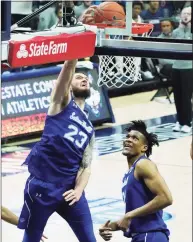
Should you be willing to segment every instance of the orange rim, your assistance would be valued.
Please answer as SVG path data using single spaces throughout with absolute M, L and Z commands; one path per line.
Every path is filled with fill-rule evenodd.
M 142 34 L 147 33 L 151 30 L 153 29 L 154 25 L 152 24 L 136 23 L 132 23 L 132 34 Z M 90 24 L 93 25 L 97 26 L 97 27 L 102 29 L 109 28 L 119 28 L 123 29 L 125 28 L 125 24 L 124 26 L 113 26 L 109 24 L 99 23 L 95 23 L 97 24 Z
M 132 23 L 132 33 L 135 34 L 142 34 L 147 33 L 153 29 L 154 25 L 152 24 L 146 24 L 140 23 L 142 24 L 136 23 Z

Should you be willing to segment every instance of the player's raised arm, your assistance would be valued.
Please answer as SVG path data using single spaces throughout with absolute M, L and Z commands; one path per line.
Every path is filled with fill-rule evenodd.
M 77 60 L 71 60 L 65 62 L 59 75 L 55 84 L 55 86 L 51 94 L 51 103 L 48 112 L 49 115 L 54 115 L 58 113 L 69 103 L 70 99 L 70 87 L 73 76 L 74 75 L 77 62 Z

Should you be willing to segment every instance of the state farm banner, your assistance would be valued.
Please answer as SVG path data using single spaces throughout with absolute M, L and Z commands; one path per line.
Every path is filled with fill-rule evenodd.
M 13 40 L 9 41 L 9 48 L 8 61 L 9 65 L 13 68 L 26 66 L 30 66 L 44 64 L 58 62 L 66 60 L 79 59 L 86 57 L 94 56 L 96 38 L 96 34 L 90 31 L 86 32 L 73 34 L 60 34 L 52 36 L 39 36 L 30 38 L 26 40 L 18 40 L 17 41 Z
M 25 79 L 21 80 L 12 80 L 12 78 L 8 76 L 5 79 L 3 74 L 2 76 L 2 85 L 1 89 L 2 105 L 2 138 L 8 137 L 12 137 L 20 135 L 42 131 L 44 126 L 45 119 L 48 108 L 50 104 L 50 95 L 56 81 L 58 74 L 51 75 L 50 72 L 54 73 L 59 72 L 61 68 L 55 67 L 48 68 L 44 68 L 42 72 L 43 72 L 45 76 L 41 76 L 37 78 L 33 78 L 33 76 L 38 76 L 41 70 L 28 71 L 30 75 L 27 75 Z M 89 115 L 89 119 L 91 120 L 93 124 L 98 123 L 109 122 L 113 122 L 113 116 L 109 101 L 102 88 L 97 86 L 96 81 L 98 77 L 96 70 L 87 70 L 85 71 L 89 78 L 91 86 L 91 97 L 86 100 L 85 108 Z M 50 75 L 46 75 L 46 69 L 48 69 L 47 72 Z M 4 79 L 9 80 L 10 81 L 5 81 Z M 17 73 L 14 74 L 17 76 Z

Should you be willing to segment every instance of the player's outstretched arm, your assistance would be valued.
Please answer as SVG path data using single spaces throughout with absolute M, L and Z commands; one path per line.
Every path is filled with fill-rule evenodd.
M 58 113 L 66 106 L 67 106 L 71 98 L 70 93 L 70 87 L 73 76 L 74 75 L 77 62 L 77 60 L 73 60 L 69 61 L 65 61 L 65 62 L 59 75 L 51 94 L 51 101 L 50 106 L 48 112 L 49 115 L 54 115 Z
M 91 172 L 91 164 L 93 156 L 94 140 L 94 135 L 93 135 L 90 142 L 86 148 L 84 152 L 84 153 L 81 166 L 77 175 L 76 180 L 75 188 L 66 192 L 63 194 L 64 198 L 67 202 L 70 202 L 69 205 L 72 205 L 79 200 L 88 182 Z
M 149 189 L 155 196 L 152 200 L 143 206 L 136 209 L 127 213 L 118 223 L 119 226 L 122 230 L 127 229 L 132 219 L 138 217 L 145 216 L 156 212 L 172 204 L 173 201 L 171 193 L 166 183 L 163 178 L 160 174 L 155 164 L 149 160 L 144 159 L 137 163 L 136 168 L 136 173 L 138 178 L 143 180 Z

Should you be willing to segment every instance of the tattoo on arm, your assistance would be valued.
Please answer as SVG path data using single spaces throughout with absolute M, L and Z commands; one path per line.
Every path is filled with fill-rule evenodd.
M 94 135 L 93 135 L 90 141 L 90 142 L 86 148 L 84 152 L 83 158 L 82 161 L 81 168 L 85 169 L 85 168 L 89 167 L 92 161 L 93 156 L 94 140 Z

